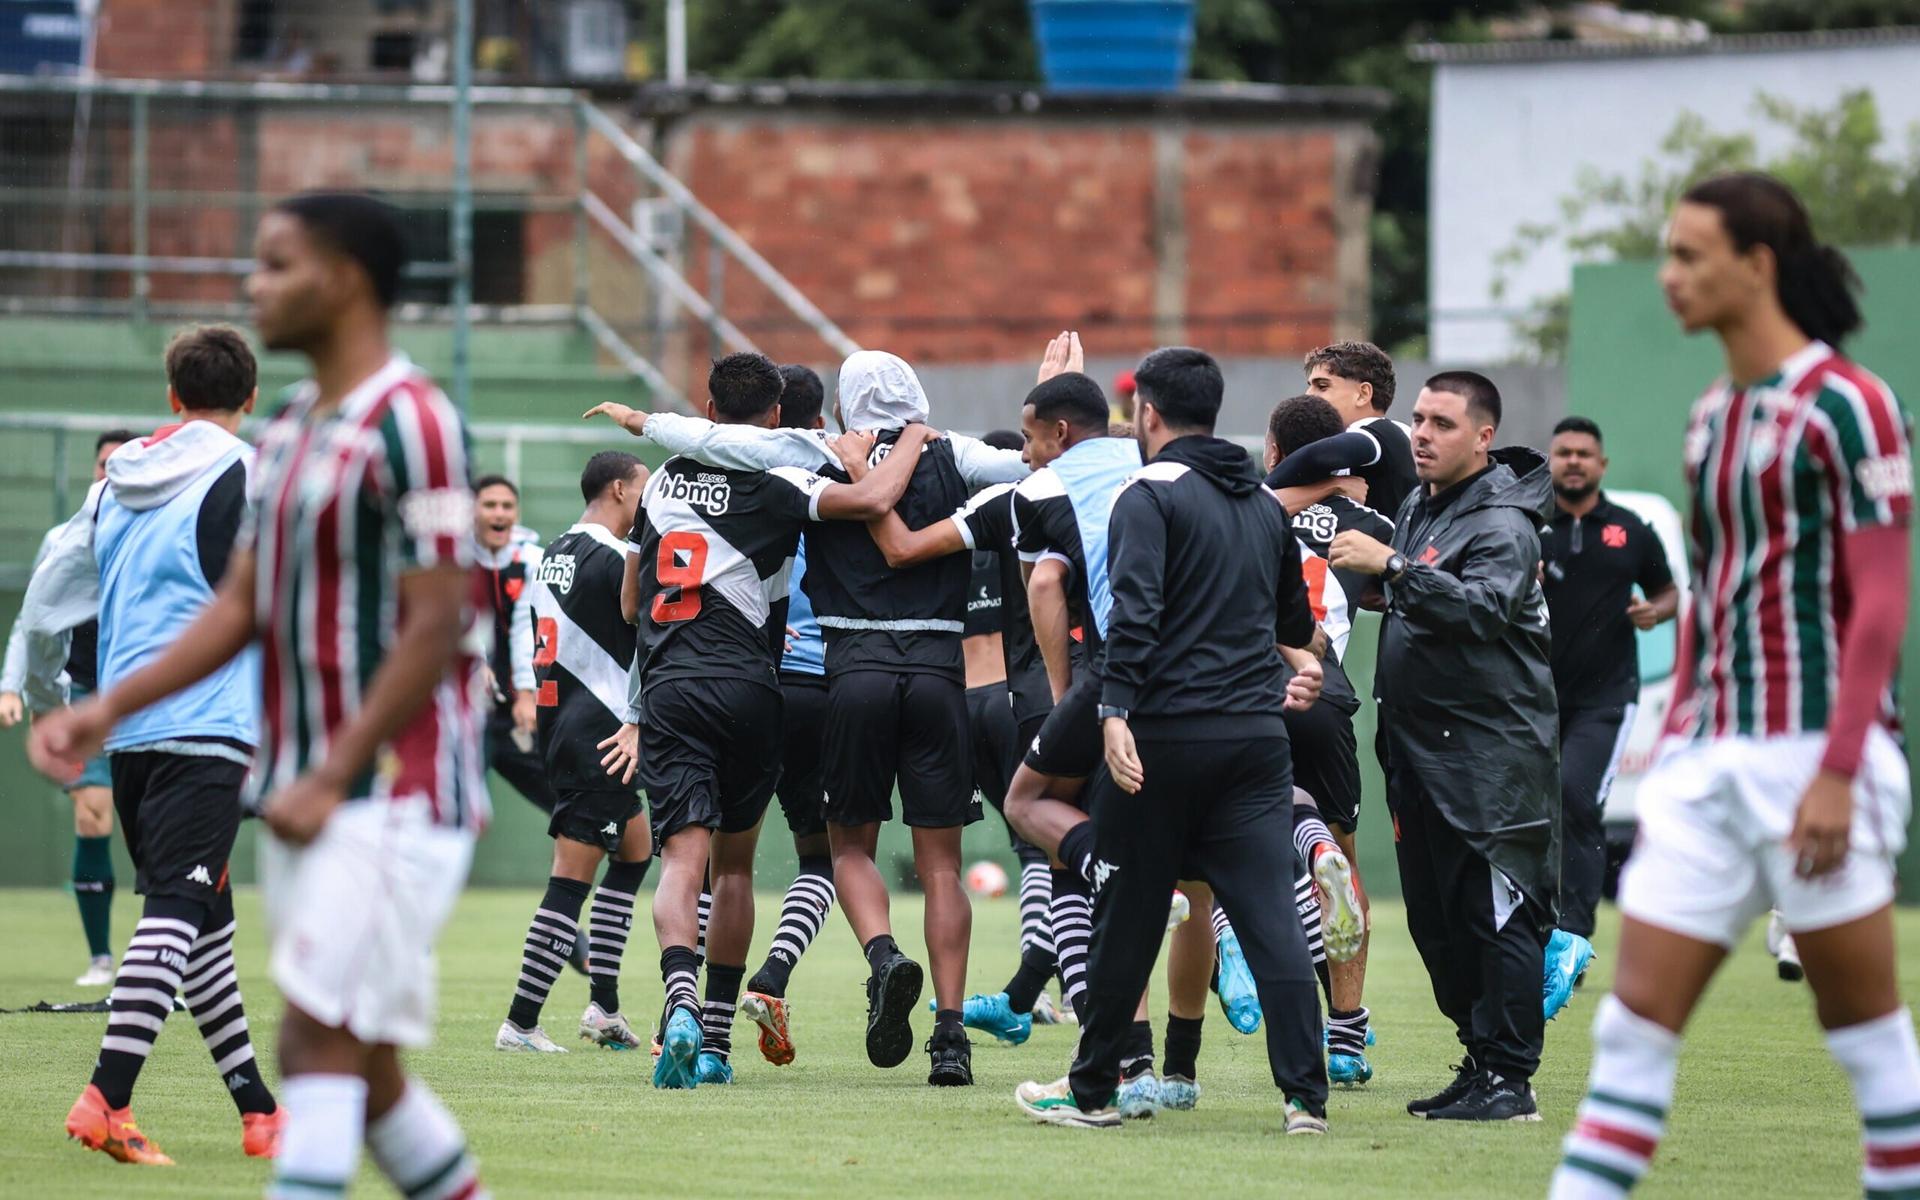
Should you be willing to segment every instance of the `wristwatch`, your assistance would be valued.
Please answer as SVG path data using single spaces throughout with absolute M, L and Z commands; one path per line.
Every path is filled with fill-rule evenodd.
M 1387 581 L 1392 582 L 1396 581 L 1406 573 L 1409 565 L 1406 559 L 1398 553 L 1392 553 L 1386 562 L 1383 574 Z
M 1124 721 L 1129 719 L 1130 714 L 1128 709 L 1112 705 L 1102 704 L 1097 707 L 1097 716 L 1100 721 L 1117 718 Z

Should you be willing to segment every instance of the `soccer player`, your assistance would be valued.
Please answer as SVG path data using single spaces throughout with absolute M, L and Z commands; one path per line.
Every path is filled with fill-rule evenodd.
M 891 795 L 898 781 L 905 822 L 913 828 L 917 870 L 927 896 L 925 928 L 935 975 L 936 1027 L 928 1048 L 934 1085 L 970 1085 L 971 1057 L 960 1014 L 971 913 L 961 879 L 960 830 L 979 816 L 965 760 L 965 697 L 961 646 L 967 564 L 953 559 L 892 573 L 865 530 L 835 521 L 808 526 L 806 588 L 826 637 L 829 707 L 826 752 L 829 828 L 840 900 L 870 962 L 867 1054 L 876 1067 L 898 1066 L 912 1047 L 910 1016 L 923 984 L 922 967 L 900 951 L 891 934 L 886 885 L 872 859 L 880 823 L 892 816 Z M 709 466 L 749 471 L 784 466 L 820 470 L 834 480 L 851 478 L 819 431 L 721 425 L 695 418 L 621 410 L 615 415 L 628 430 Z M 902 429 L 929 416 L 924 390 L 906 362 L 885 352 L 861 351 L 841 365 L 838 406 L 842 427 L 877 435 L 871 461 L 883 459 Z M 929 444 L 897 508 L 912 527 L 940 519 L 962 503 L 969 489 L 1025 476 L 1019 456 L 955 434 Z
M 730 1032 L 753 925 L 752 865 L 759 825 L 779 774 L 783 734 L 777 668 L 785 627 L 785 577 L 802 532 L 814 520 L 871 520 L 900 501 L 931 431 L 922 423 L 904 429 L 881 465 L 850 485 L 788 467 L 771 471 L 715 471 L 687 457 L 670 458 L 650 484 L 638 529 L 638 616 L 645 657 L 640 673 L 639 775 L 649 794 L 664 865 L 653 909 L 667 999 L 654 1086 L 671 1089 L 732 1082 Z M 716 422 L 774 427 L 784 382 L 777 366 L 760 354 L 741 353 L 717 360 L 708 377 L 709 413 Z M 711 862 L 713 909 L 707 936 L 707 993 L 704 1007 L 695 993 L 697 902 Z M 849 434 L 835 443 L 844 458 L 864 466 L 870 442 Z
M 1291 514 L 1293 533 L 1312 557 L 1302 559 L 1315 616 L 1328 637 L 1320 702 L 1309 708 L 1286 712 L 1296 783 L 1313 798 L 1341 855 L 1308 864 L 1331 876 L 1317 882 L 1330 901 L 1332 922 L 1342 926 L 1358 925 L 1359 945 L 1352 957 L 1334 954 L 1329 965 L 1328 1072 L 1331 1083 L 1346 1085 L 1365 1084 L 1374 1074 L 1365 1054 L 1370 1015 L 1363 1002 L 1369 920 L 1366 897 L 1356 877 L 1341 878 L 1340 864 L 1357 864 L 1355 840 L 1361 797 L 1357 744 L 1352 721 L 1361 703 L 1341 664 L 1351 626 L 1350 603 L 1364 591 L 1368 579 L 1349 571 L 1328 568 L 1332 539 L 1345 530 L 1358 530 L 1382 541 L 1391 541 L 1394 524 L 1371 508 L 1334 493 Z M 1372 437 L 1364 429 L 1343 433 L 1339 415 L 1325 398 L 1309 394 L 1280 401 L 1270 416 L 1265 447 L 1269 486 L 1281 491 L 1293 482 L 1286 469 L 1345 436 Z
M 783 740 L 781 769 L 776 794 L 794 842 L 798 868 L 783 897 L 779 921 L 765 960 L 746 983 L 738 1011 L 758 1026 L 760 1052 L 771 1065 L 789 1065 L 795 1058 L 786 990 L 793 970 L 823 927 L 837 897 L 826 825 L 823 755 L 827 698 L 824 639 L 803 586 L 805 571 L 805 539 L 798 541 L 788 589 L 787 636 L 778 670 L 783 703 Z M 780 367 L 784 385 L 778 407 L 780 428 L 824 429 L 824 387 L 818 375 L 807 366 L 794 364 Z
M 632 1049 L 640 1043 L 620 1009 L 618 983 L 636 895 L 651 862 L 652 841 L 630 770 L 609 770 L 601 745 L 620 731 L 628 708 L 628 676 L 635 664 L 636 638 L 620 607 L 627 541 L 647 478 L 646 468 L 630 453 L 604 450 L 590 457 L 579 480 L 586 508 L 580 520 L 544 549 L 530 588 L 537 643 L 534 653 L 541 762 L 556 799 L 547 830 L 554 843 L 551 876 L 524 940 L 521 968 L 508 1013 L 496 1035 L 497 1050 L 563 1053 L 539 1025 L 540 1014 L 558 975 L 579 948 L 579 913 L 594 890 L 588 957 L 591 998 L 578 1023 L 581 1038 L 612 1049 Z M 596 891 L 592 881 L 606 859 L 611 860 Z
M 1725 353 L 1727 373 L 1694 404 L 1684 444 L 1694 590 L 1681 630 L 1678 678 L 1663 751 L 1637 791 L 1640 837 L 1619 885 L 1623 921 L 1613 991 L 1596 1013 L 1591 1083 L 1550 1188 L 1556 1200 L 1625 1196 L 1649 1167 L 1671 1105 L 1681 1032 L 1710 979 L 1753 921 L 1775 906 L 1796 942 L 1830 1051 L 1850 1079 L 1864 1130 L 1864 1194 L 1890 1197 L 1920 1192 L 1920 1048 L 1897 982 L 1891 901 L 1911 803 L 1907 760 L 1889 727 L 1898 720 L 1892 686 L 1908 610 L 1912 499 L 1909 416 L 1884 383 L 1836 349 L 1862 322 L 1853 294 L 1858 282 L 1842 254 L 1818 241 L 1800 199 L 1773 177 L 1747 173 L 1711 177 L 1685 192 L 1670 217 L 1660 278 L 1667 302 L 1686 332 L 1711 331 Z
M 1376 459 L 1353 472 L 1367 485 L 1366 505 L 1396 521 L 1404 498 L 1418 489 L 1408 428 L 1387 416 L 1396 391 L 1392 358 L 1372 343 L 1351 341 L 1329 344 L 1306 355 L 1307 392 L 1329 401 L 1347 429 L 1367 431 L 1380 446 Z
M 458 895 L 487 806 L 477 705 L 484 637 L 472 628 L 472 504 L 464 428 L 455 407 L 387 339 L 387 314 L 397 295 L 406 252 L 395 212 L 364 194 L 304 193 L 279 202 L 262 218 L 248 291 L 263 344 L 307 356 L 314 371 L 262 430 L 248 518 L 213 602 L 161 655 L 73 714 L 44 750 L 67 760 L 92 752 L 117 722 L 214 673 L 255 642 L 262 643 L 263 710 L 252 784 L 265 798 L 261 874 L 273 936 L 272 976 L 288 1002 L 278 1042 L 286 1120 L 269 1195 L 283 1200 L 345 1193 L 364 1143 L 381 1171 L 402 1192 L 484 1197 L 459 1126 L 424 1083 L 405 1074 L 398 1049 L 431 1040 L 435 983 L 432 946 Z
M 227 863 L 241 818 L 241 793 L 256 741 L 253 695 L 258 691 L 258 657 L 248 651 L 193 687 L 117 722 L 106 739 L 115 804 L 145 902 L 109 1002 L 109 1019 L 91 1080 L 66 1118 L 68 1135 L 123 1162 L 163 1165 L 172 1161 L 132 1122 L 131 1092 L 180 989 L 240 1113 L 246 1154 L 271 1157 L 285 1117 L 259 1077 L 231 951 L 235 925 Z M 234 432 L 257 398 L 255 358 L 236 329 L 214 326 L 183 331 L 170 342 L 165 355 L 169 404 L 180 420 L 125 446 L 108 461 L 107 476 L 49 551 L 22 604 L 36 693 L 52 687 L 73 626 L 96 622 L 100 686 L 107 692 L 173 643 L 209 603 L 229 561 L 246 506 L 248 470 L 254 453 Z M 58 740 L 62 727 L 50 717 L 36 741 Z
M 1542 583 L 1554 632 L 1551 660 L 1559 712 L 1563 825 L 1560 912 L 1547 952 L 1546 1006 L 1551 1014 L 1565 1004 L 1594 954 L 1591 939 L 1607 861 L 1602 813 L 1616 767 L 1631 734 L 1641 684 L 1635 634 L 1676 616 L 1680 596 L 1656 531 L 1630 509 L 1611 501 L 1601 489 L 1608 462 L 1598 424 L 1577 415 L 1558 422 L 1548 452 L 1556 508 L 1542 537 Z
M 111 848 L 113 809 L 108 764 L 104 754 L 88 760 L 78 777 L 61 783 L 74 804 L 75 840 L 71 882 L 89 952 L 89 966 L 74 981 L 77 987 L 100 987 L 114 982 L 110 932 L 111 907 L 115 886 Z M 12 728 L 28 711 L 23 694 L 28 674 L 25 627 L 16 620 L 6 646 L 4 664 L 0 664 L 0 728 Z M 65 668 L 70 682 L 71 699 L 77 702 L 93 690 L 96 679 L 97 624 L 90 620 L 71 631 L 71 648 Z M 135 435 L 122 429 L 99 434 L 94 451 L 93 482 L 104 480 L 107 458 Z M 47 531 L 33 561 L 35 570 L 65 528 L 64 524 Z
M 493 700 L 486 727 L 488 765 L 534 805 L 550 815 L 557 800 L 537 748 L 537 684 L 533 662 L 536 646 L 531 584 L 541 561 L 541 547 L 534 532 L 519 525 L 520 499 L 517 486 L 502 475 L 487 475 L 475 481 L 475 526 L 476 558 L 488 587 L 493 626 L 488 662 Z
M 1267 1017 L 1269 1058 L 1286 1100 L 1289 1133 L 1325 1133 L 1326 1085 L 1318 1001 L 1304 934 L 1273 865 L 1294 858 L 1287 808 L 1293 800 L 1282 705 L 1303 702 L 1313 669 L 1282 691 L 1282 662 L 1274 643 L 1305 648 L 1316 632 L 1287 516 L 1243 450 L 1210 436 L 1224 390 L 1218 366 L 1198 349 L 1170 348 L 1149 353 L 1136 370 L 1138 429 L 1148 463 L 1114 499 L 1106 536 L 1111 609 L 1102 617 L 1107 644 L 1098 713 L 1109 771 L 1093 781 L 1090 860 L 1100 886 L 1079 1049 L 1071 1075 L 1050 1085 L 1022 1084 L 1016 1100 L 1035 1120 L 1075 1127 L 1117 1127 L 1116 1083 L 1133 1013 L 1157 955 L 1168 896 L 1182 870 L 1199 867 L 1242 933 Z M 1178 619 L 1167 605 L 1178 596 Z

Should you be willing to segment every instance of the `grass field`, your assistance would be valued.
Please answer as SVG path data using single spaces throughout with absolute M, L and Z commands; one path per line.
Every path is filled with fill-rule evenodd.
M 1458 1051 L 1434 1010 L 1398 908 L 1382 905 L 1368 991 L 1380 1037 L 1371 1087 L 1333 1096 L 1330 1138 L 1285 1140 L 1260 1038 L 1240 1038 L 1213 1009 L 1200 1062 L 1201 1108 L 1110 1132 L 1064 1131 L 1026 1123 L 1009 1098 L 1019 1080 L 1063 1074 L 1074 1036 L 1071 1025 L 1041 1030 L 1021 1049 L 976 1044 L 976 1088 L 939 1092 L 924 1086 L 924 1055 L 886 1073 L 863 1058 L 863 965 L 839 912 L 795 975 L 797 1064 L 780 1070 L 761 1063 L 743 1025 L 736 1086 L 666 1094 L 649 1087 L 646 1055 L 598 1051 L 546 1057 L 497 1054 L 490 1046 L 513 982 L 532 891 L 470 891 L 443 941 L 440 1040 L 413 1061 L 464 1123 L 497 1197 L 998 1195 L 1211 1196 L 1306 1194 L 1358 1197 L 1541 1195 L 1584 1084 L 1592 1003 L 1609 979 L 1604 956 L 1571 1012 L 1549 1027 L 1546 1063 L 1537 1082 L 1544 1123 L 1494 1128 L 1434 1127 L 1405 1116 L 1405 1100 L 1438 1089 Z M 1689 1038 L 1671 1132 L 1641 1196 L 1857 1196 L 1858 1142 L 1846 1082 L 1826 1057 L 1803 989 L 1778 983 L 1756 936 L 1722 975 Z M 268 1168 L 239 1154 L 237 1121 L 189 1019 L 179 1013 L 164 1032 L 135 1097 L 140 1124 L 181 1164 L 170 1170 L 124 1168 L 64 1141 L 60 1122 L 86 1077 L 105 1018 L 91 1015 L 0 1015 L 0 1076 L 11 1115 L 0 1123 L 0 1195 L 41 1198 L 259 1196 Z M 6 939 L 0 970 L 0 1008 L 75 998 L 80 939 L 70 897 L 51 891 L 0 891 Z M 271 1047 L 278 1001 L 266 979 L 258 896 L 242 892 L 238 951 L 257 1044 Z M 976 903 L 972 986 L 998 988 L 1012 965 L 1017 905 L 1011 898 Z M 650 927 L 640 922 L 629 961 L 626 1010 L 651 1016 L 661 996 Z M 579 976 L 566 977 L 547 1012 L 550 1031 L 570 1038 L 587 989 Z M 1920 986 L 1920 913 L 1900 922 L 1907 995 Z M 919 905 L 907 898 L 895 908 L 903 945 L 917 956 Z M 117 938 L 130 930 L 136 902 L 124 893 L 115 913 Z M 369 1167 L 356 1194 L 390 1194 Z M 762 897 L 760 930 L 771 930 L 778 897 Z M 1156 1041 L 1165 1010 L 1155 995 Z

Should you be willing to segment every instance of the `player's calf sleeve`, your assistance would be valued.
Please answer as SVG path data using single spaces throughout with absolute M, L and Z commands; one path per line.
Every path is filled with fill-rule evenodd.
M 1051 872 L 1044 856 L 1029 858 L 1022 851 L 1020 880 L 1020 945 L 1024 956 L 1029 951 L 1038 950 L 1050 957 L 1054 950 L 1048 913 L 1052 891 Z
M 716 1054 L 723 1061 L 729 1060 L 731 1047 L 731 1032 L 745 970 L 744 966 L 731 966 L 708 962 L 706 966 L 706 992 L 701 1012 L 702 1030 L 702 1051 Z
M 1092 821 L 1084 821 L 1075 825 L 1062 836 L 1057 851 L 1058 860 L 1071 872 L 1091 883 L 1094 854 L 1094 827 Z
M 1087 881 L 1077 872 L 1062 868 L 1053 872 L 1053 890 L 1050 912 L 1064 1000 L 1068 1007 L 1078 1011 L 1086 989 L 1086 974 L 1092 927 L 1092 900 Z
M 109 1000 L 109 1019 L 91 1080 L 112 1108 L 124 1107 L 165 1020 L 171 1012 L 192 947 L 208 914 L 205 906 L 198 901 L 163 896 L 146 898 L 141 918 L 121 962 Z
M 375 1164 L 400 1193 L 412 1200 L 484 1200 L 477 1173 L 477 1167 L 459 1125 L 433 1092 L 418 1080 L 409 1078 L 405 1092 L 387 1113 L 366 1127 L 366 1144 Z
M 1920 1055 L 1910 1011 L 1904 1005 L 1886 1016 L 1826 1033 L 1829 1050 L 1848 1075 L 1862 1119 L 1864 1148 L 1863 1184 L 1866 1197 L 1920 1194 Z
M 610 863 L 594 893 L 589 922 L 588 965 L 592 1001 L 608 1014 L 620 1012 L 618 984 L 624 953 L 630 934 L 637 893 L 652 862 L 651 858 L 637 863 Z
M 242 1113 L 271 1113 L 277 1105 L 262 1079 L 250 1035 L 231 944 L 236 927 L 228 894 L 208 922 L 219 926 L 204 930 L 190 949 L 182 985 L 182 995 L 233 1101 Z
M 72 870 L 72 884 L 91 958 L 103 958 L 111 955 L 110 924 L 111 910 L 115 887 L 110 835 L 96 837 L 76 836 Z
M 1579 1108 L 1576 1123 L 1563 1142 L 1563 1159 L 1552 1180 L 1549 1200 L 1603 1200 L 1625 1196 L 1643 1176 L 1659 1143 L 1672 1097 L 1680 1036 L 1631 1012 L 1612 994 L 1601 1001 L 1593 1024 L 1593 1059 L 1588 1092 Z
M 356 1171 L 366 1127 L 365 1110 L 368 1087 L 363 1077 L 349 1075 L 305 1074 L 285 1078 L 280 1087 L 287 1111 L 274 1164 L 274 1175 L 266 1194 L 269 1200 L 317 1200 L 344 1195 Z
M 539 1023 L 541 1012 L 555 981 L 565 969 L 578 937 L 578 915 L 589 893 L 589 884 L 553 875 L 549 880 L 547 890 L 529 926 L 524 943 L 521 968 L 507 1020 L 522 1030 L 532 1029 Z
M 1154 1054 L 1151 1022 L 1146 1020 L 1136 1020 L 1131 1023 L 1120 1059 L 1120 1071 L 1123 1079 L 1130 1079 L 1153 1070 Z
M 823 927 L 837 898 L 830 857 L 809 856 L 800 859 L 798 871 L 783 900 L 779 922 L 764 963 L 747 986 L 750 991 L 783 998 L 793 969 Z

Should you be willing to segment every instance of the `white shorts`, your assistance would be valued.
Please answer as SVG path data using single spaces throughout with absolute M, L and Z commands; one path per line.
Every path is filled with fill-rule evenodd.
M 432 825 L 424 804 L 357 801 L 339 806 L 312 844 L 295 848 L 266 833 L 259 841 L 260 875 L 272 942 L 271 976 L 290 1004 L 326 1026 L 346 1029 L 363 1043 L 419 1046 L 431 1041 L 438 981 L 433 946 L 468 876 L 476 833 Z
M 1639 921 L 1731 949 L 1755 918 L 1775 908 L 1793 933 L 1833 927 L 1860 918 L 1890 903 L 1895 893 L 1895 860 L 1903 848 L 1911 801 L 1907 761 L 1887 730 L 1877 727 L 1870 732 L 1853 788 L 1854 810 L 1848 857 L 1836 871 L 1812 880 L 1798 878 L 1794 858 L 1785 846 L 1802 796 L 1817 770 L 1826 745 L 1825 734 L 1668 743 L 1640 784 L 1636 796 L 1639 826 L 1636 843 L 1623 871 L 1618 893 L 1621 912 Z

